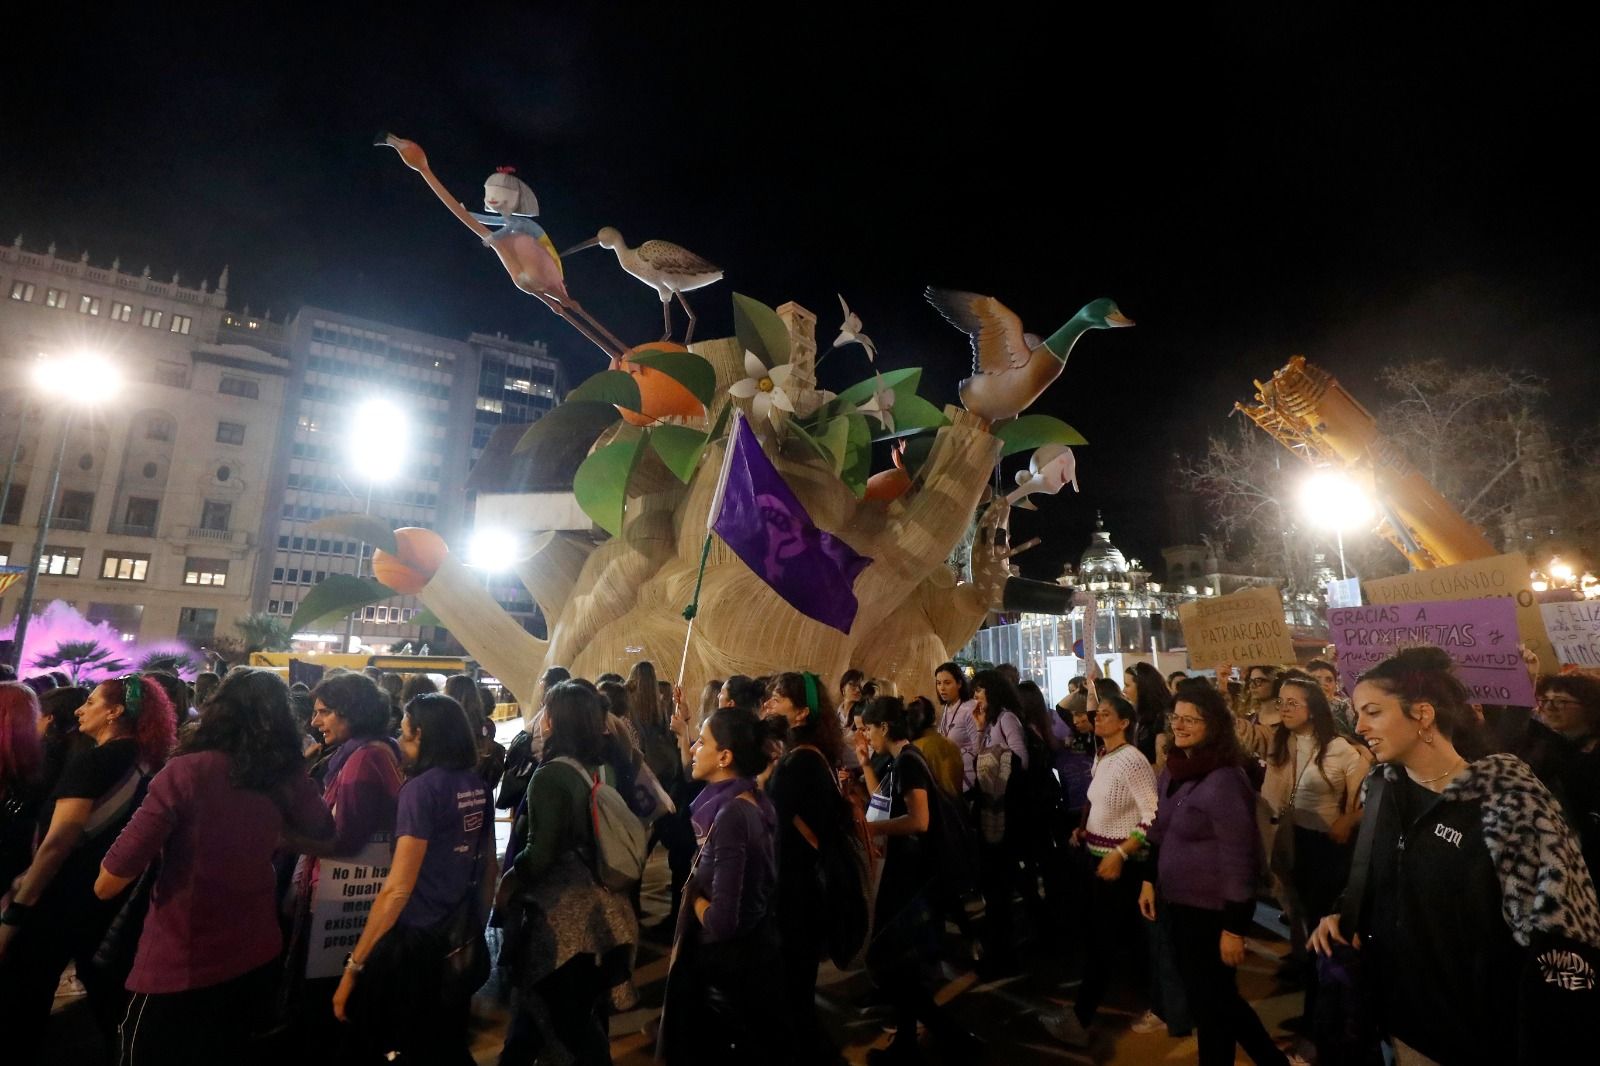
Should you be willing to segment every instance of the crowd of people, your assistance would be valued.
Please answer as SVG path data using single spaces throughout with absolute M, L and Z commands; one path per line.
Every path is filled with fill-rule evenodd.
M 1121 678 L 1079 678 L 1056 707 L 1012 667 L 937 666 L 925 694 L 906 699 L 852 669 L 836 684 L 804 670 L 720 679 L 686 697 L 644 663 L 590 680 L 547 670 L 508 749 L 494 742 L 490 695 L 465 675 L 445 682 L 332 670 L 311 690 L 249 667 L 185 682 L 166 674 L 134 674 L 80 687 L 50 677 L 0 681 L 0 1034 L 7 1062 L 44 1062 L 47 1020 L 64 970 L 76 972 L 111 1060 L 137 1064 L 269 1060 L 467 1064 L 471 999 L 497 967 L 512 998 L 500 1063 L 610 1063 L 609 1016 L 636 1004 L 633 965 L 643 938 L 672 944 L 655 1053 L 668 1064 L 838 1062 L 815 1005 L 821 962 L 865 971 L 895 1030 L 869 1062 L 979 1061 L 985 1048 L 934 996 L 950 967 L 1001 978 L 1049 957 L 1081 973 L 1069 1010 L 1038 1009 L 1043 1036 L 1087 1049 L 1118 980 L 1148 1009 L 1134 1030 L 1197 1037 L 1200 1063 L 1356 1063 L 1449 1064 L 1559 1061 L 1599 993 L 1600 681 L 1581 673 L 1539 677 L 1536 709 L 1474 705 L 1441 650 L 1414 647 L 1348 680 L 1329 662 L 1261 664 L 1195 678 L 1137 663 Z M 1280 1047 L 1239 989 L 1236 975 L 1263 907 L 1291 929 L 1281 976 L 1305 989 L 1298 1041 Z M 648 853 L 659 843 L 670 871 L 670 914 L 641 929 L 640 881 Z M 343 882 L 344 960 L 330 970 L 315 905 Z M 510 818 L 509 846 L 496 846 L 496 810 Z

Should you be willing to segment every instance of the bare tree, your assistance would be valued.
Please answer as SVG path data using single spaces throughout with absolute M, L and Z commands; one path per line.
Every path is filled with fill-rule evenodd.
M 1496 538 L 1503 521 L 1525 489 L 1516 473 L 1530 445 L 1537 442 L 1545 419 L 1538 408 L 1548 392 L 1544 379 L 1523 370 L 1494 367 L 1459 367 L 1437 359 L 1400 364 L 1385 369 L 1378 375 L 1393 397 L 1378 410 L 1379 425 L 1438 490 L 1471 521 Z
M 1374 408 L 1379 426 L 1446 498 L 1494 540 L 1524 491 L 1517 467 L 1540 438 L 1545 381 L 1516 369 L 1453 366 L 1440 359 L 1393 365 L 1378 375 L 1388 394 Z M 1209 437 L 1207 450 L 1182 472 L 1208 506 L 1215 529 L 1231 558 L 1248 562 L 1257 572 L 1283 576 L 1289 592 L 1311 591 L 1337 562 L 1333 535 L 1311 526 L 1300 512 L 1299 489 L 1308 467 L 1249 421 L 1240 417 L 1229 430 Z M 1345 537 L 1345 556 L 1351 570 L 1365 578 L 1404 570 L 1405 560 L 1378 537 L 1354 535 Z

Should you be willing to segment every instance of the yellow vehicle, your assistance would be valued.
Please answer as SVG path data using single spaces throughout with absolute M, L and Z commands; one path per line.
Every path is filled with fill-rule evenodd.
M 388 672 L 406 674 L 423 673 L 447 676 L 460 673 L 469 673 L 476 664 L 473 660 L 461 657 L 409 655 L 372 655 L 328 653 L 256 652 L 250 655 L 249 665 L 274 669 L 286 673 L 291 659 L 328 668 L 337 667 L 357 671 L 372 667 Z

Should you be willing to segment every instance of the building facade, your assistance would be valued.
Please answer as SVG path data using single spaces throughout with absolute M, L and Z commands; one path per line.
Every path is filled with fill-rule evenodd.
M 264 508 L 284 405 L 288 363 L 268 351 L 218 336 L 228 292 L 226 267 L 213 291 L 205 281 L 194 287 L 121 271 L 119 262 L 95 268 L 85 253 L 76 259 L 25 250 L 20 239 L 0 251 L 0 410 L 0 461 L 9 470 L 0 523 L 0 558 L 26 566 L 37 541 L 55 457 L 66 434 L 58 493 L 35 597 L 36 612 L 53 600 L 67 601 L 92 621 L 109 623 L 128 641 L 154 642 L 177 637 L 201 647 L 251 611 L 267 517 Z M 90 411 L 44 397 L 32 386 L 32 368 L 38 359 L 93 350 L 118 366 L 123 380 L 114 399 Z M 0 624 L 13 618 L 23 595 L 20 581 L 0 600 Z
M 280 344 L 290 366 L 291 384 L 267 510 L 275 519 L 270 558 L 257 577 L 257 597 L 268 613 L 290 619 L 314 586 L 332 574 L 370 574 L 370 546 L 312 527 L 320 519 L 337 514 L 370 513 L 396 527 L 424 527 L 438 532 L 457 551 L 465 554 L 471 533 L 464 487 L 470 467 L 495 428 L 503 422 L 532 422 L 556 404 L 563 388 L 560 367 L 542 344 L 526 344 L 497 335 L 471 334 L 466 342 L 309 305 L 281 326 L 245 313 L 227 315 L 223 331 L 230 336 L 259 336 L 265 345 Z M 352 417 L 365 401 L 382 399 L 405 413 L 404 425 L 393 426 L 393 448 L 405 458 L 399 477 L 377 482 L 352 465 L 350 447 Z M 398 596 L 361 610 L 350 631 L 359 645 L 379 651 L 421 647 L 431 634 L 413 620 L 420 608 L 415 596 Z M 537 614 L 520 583 L 487 576 L 501 604 L 529 625 Z M 316 632 L 296 634 L 308 646 L 344 647 L 345 626 L 328 622 Z

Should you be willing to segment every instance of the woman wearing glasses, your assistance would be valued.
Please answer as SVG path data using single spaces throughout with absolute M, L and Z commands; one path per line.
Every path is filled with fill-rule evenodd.
M 1273 736 L 1263 793 L 1271 804 L 1276 825 L 1271 856 L 1273 873 L 1292 889 L 1292 909 L 1302 939 L 1308 915 L 1312 923 L 1331 910 L 1348 874 L 1349 848 L 1361 816 L 1360 789 L 1369 765 L 1356 748 L 1339 735 L 1326 694 L 1316 680 L 1292 673 L 1279 679 L 1275 686 L 1280 719 Z M 1314 978 L 1306 986 L 1305 1019 L 1315 1017 L 1316 986 Z
M 1255 817 L 1255 793 L 1243 768 L 1247 756 L 1239 746 L 1229 710 L 1220 692 L 1205 683 L 1182 683 L 1171 719 L 1173 745 L 1157 788 L 1159 809 L 1148 839 L 1156 854 L 1155 877 L 1144 882 L 1138 902 L 1145 917 L 1155 921 L 1158 884 L 1162 905 L 1173 920 L 1173 944 L 1189 1008 L 1197 1024 L 1200 1066 L 1231 1066 L 1240 1045 L 1258 1066 L 1284 1066 L 1294 1061 L 1275 1045 L 1255 1011 L 1237 990 L 1236 970 L 1246 955 L 1244 937 L 1252 922 L 1261 848 Z
M 1600 880 L 1600 680 L 1585 675 L 1572 674 L 1543 677 L 1539 682 L 1537 716 L 1545 725 L 1571 743 L 1576 750 L 1565 778 L 1566 797 L 1591 877 Z

